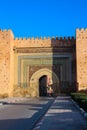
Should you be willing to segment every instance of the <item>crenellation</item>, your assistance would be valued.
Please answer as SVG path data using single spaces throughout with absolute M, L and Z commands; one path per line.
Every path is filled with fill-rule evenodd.
M 18 38 L 15 38 L 14 41 L 19 40 Z
M 26 36 L 25 38 L 24 36 L 23 40 L 27 40 Z
M 3 29 L 3 32 L 7 32 L 9 31 L 5 29 L 4 31 Z
M 24 39 L 21 37 L 18 39 L 21 41 Z
M 68 38 L 69 42 L 71 40 L 69 35 Z
M 52 39 L 56 39 L 53 35 L 52 38 Z M 57 36 L 56 35 L 56 37 L 57 37 Z
M 46 40 L 46 37 L 44 37 L 44 40 Z
M 54 37 L 56 39 L 54 40 L 58 40 L 58 36 Z
M 31 39 L 31 40 L 35 40 L 33 36 Z
M 33 38 L 27 38 L 29 39 L 23 38 L 24 39 L 20 38 L 21 39 L 16 38 L 14 41 L 14 44 L 18 46 L 16 47 L 24 47 L 22 46 L 26 47 L 24 46 L 31 47 L 38 47 L 36 46 L 41 47 L 45 47 L 50 46 L 51 48 L 52 44 L 56 44 L 52 46 L 57 46 L 57 43 L 59 47 L 59 45 L 62 46 L 60 45 L 65 46 L 67 46 L 65 45 L 69 46 L 67 45 L 72 46 L 72 43 L 75 43 L 75 38 L 73 37 L 67 37 L 69 38 L 65 37 L 51 37 L 53 38 L 48 37 L 46 38 L 45 36 L 43 40 L 41 36 L 41 38 L 35 37 L 37 38 L 31 37 Z
M 76 31 L 78 32 L 82 32 L 87 31 L 87 28 L 79 28 L 81 29 L 77 28 Z
M 64 39 L 61 37 L 60 36 L 59 41 L 62 41 Z
M 76 31 L 79 32 L 79 31 L 82 32 L 87 30 L 87 28 L 77 28 Z
M 66 37 L 64 37 L 64 41 L 66 41 Z
M 71 38 L 71 40 L 76 40 L 73 35 Z
M 83 39 L 86 40 L 87 38 L 87 28 L 85 29 L 81 28 L 83 29 L 76 29 L 76 36 L 77 40 Z
M 8 32 L 12 32 L 9 28 L 8 30 L 4 29 L 5 30 L 0 29 L 0 32 L 4 33 Z
M 51 40 L 51 39 L 48 35 L 47 40 Z

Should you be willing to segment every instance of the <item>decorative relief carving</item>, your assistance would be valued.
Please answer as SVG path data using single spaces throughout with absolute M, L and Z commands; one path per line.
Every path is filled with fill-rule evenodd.
M 70 63 L 66 61 L 68 61 L 68 58 L 61 58 L 63 59 L 59 58 L 55 58 L 54 60 L 51 58 L 44 59 L 46 58 L 42 59 L 44 58 L 35 58 L 31 59 L 33 58 L 29 59 L 23 58 L 24 59 L 19 59 L 20 67 L 22 62 L 23 66 L 23 70 L 21 70 L 20 68 L 19 73 L 23 73 L 23 81 L 20 81 L 20 78 L 21 74 L 19 77 L 19 81 L 22 82 L 21 86 L 25 87 L 29 86 L 29 77 L 31 72 L 33 72 L 33 74 L 36 70 L 36 67 L 40 68 L 42 65 L 42 69 L 44 67 L 46 67 L 50 69 L 51 66 L 51 70 L 56 70 L 54 69 L 55 67 L 54 66 L 58 67 L 58 66 L 62 65 L 63 72 L 62 70 L 63 74 L 60 75 L 62 75 L 62 79 L 65 80 L 67 79 L 66 78 L 68 79 L 67 80 L 69 80 L 69 77 L 67 78 L 67 76 L 70 76 L 68 74 L 66 77 L 65 72 L 66 73 L 65 71 L 69 72 L 68 71 L 70 70 L 66 70 L 69 68 L 66 68 L 67 64 L 68 64 Z M 32 66 L 34 67 L 29 67 Z M 34 69 L 34 72 L 33 71 Z M 56 71 L 55 72 L 56 74 Z
M 56 48 L 55 46 L 54 48 L 50 47 L 49 48 L 47 47 L 40 48 L 36 47 L 37 48 L 30 47 L 26 47 L 18 48 L 14 46 L 13 50 L 14 50 L 15 53 L 36 53 L 49 52 L 53 53 L 62 52 L 70 52 L 71 54 L 72 50 L 73 52 L 74 46 L 73 47 L 71 46 L 62 46 L 60 43 L 60 47 Z

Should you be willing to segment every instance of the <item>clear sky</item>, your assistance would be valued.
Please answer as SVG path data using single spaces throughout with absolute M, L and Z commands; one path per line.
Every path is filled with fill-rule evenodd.
M 5 29 L 11 29 L 13 32 L 15 37 L 34 37 L 39 36 L 37 37 L 43 36 L 41 37 L 47 36 L 51 36 L 49 37 L 56 36 L 75 36 L 75 32 L 76 28 L 86 28 L 87 26 L 87 0 L 0 0 L 0 29 L 4 30 Z

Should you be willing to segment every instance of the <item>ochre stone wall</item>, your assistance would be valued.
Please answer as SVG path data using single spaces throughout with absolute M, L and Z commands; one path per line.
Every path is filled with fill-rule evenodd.
M 75 37 L 69 38 L 71 37 L 65 38 L 67 37 L 61 38 L 63 37 L 57 38 L 59 37 L 53 38 L 51 39 L 50 37 L 46 38 L 47 37 L 41 38 L 16 38 L 15 40 L 12 31 L 10 30 L 6 31 L 5 29 L 4 31 L 0 30 L 0 94 L 4 94 L 6 93 L 10 96 L 15 96 L 14 94 L 14 90 L 18 92 L 17 93 L 19 96 L 28 94 L 33 95 L 38 95 L 37 88 L 37 83 L 35 90 L 37 94 L 33 94 L 33 91 L 34 87 L 31 91 L 31 86 L 29 86 L 29 80 L 33 73 L 28 69 L 30 69 L 34 70 L 35 71 L 41 69 L 46 68 L 50 71 L 52 66 L 52 70 L 58 77 L 59 69 L 54 69 L 58 67 L 56 66 L 54 61 L 56 60 L 53 57 L 57 55 L 58 56 L 59 55 L 62 60 L 66 54 L 66 57 L 64 58 L 68 58 L 66 64 L 65 63 L 56 63 L 63 66 L 65 64 L 65 66 L 66 66 L 70 65 L 72 69 L 71 72 L 69 69 L 66 74 L 64 73 L 65 77 L 69 77 L 70 73 L 72 73 L 72 75 L 71 79 L 65 79 L 64 82 L 71 80 L 71 82 L 77 83 L 78 81 L 78 88 L 79 90 L 83 89 L 87 89 L 87 29 L 77 29 L 76 32 L 76 39 L 73 38 Z M 41 58 L 43 55 L 43 60 L 46 53 L 48 59 L 50 55 L 51 56 L 53 64 L 48 66 L 41 61 L 42 66 L 38 66 L 37 64 L 36 68 L 32 61 L 32 64 L 28 65 L 27 61 L 29 57 L 29 60 L 33 59 L 31 58 L 33 57 L 37 59 L 36 57 Z M 27 85 L 28 83 L 28 87 L 21 87 L 20 84 L 24 77 L 24 81 L 28 80 Z M 64 71 L 62 68 L 61 66 L 61 71 Z M 27 75 L 26 77 L 26 73 L 28 76 L 28 73 L 30 73 L 28 77 Z M 20 76 L 21 78 L 20 82 L 19 80 L 18 82 Z M 64 89 L 65 83 L 62 88 L 63 89 Z M 26 64 L 24 64 L 24 63 L 26 59 Z M 62 77 L 59 77 L 59 81 L 61 78 Z M 21 60 L 20 57 L 20 56 L 22 56 Z M 55 58 L 59 58 L 57 57 L 55 57 Z M 48 60 L 47 63 L 48 65 Z M 71 65 L 70 63 L 71 61 Z
M 8 93 L 9 95 L 13 92 L 11 91 L 12 87 L 12 81 L 13 83 L 12 75 L 13 77 L 12 72 L 13 74 L 12 70 L 13 71 L 11 67 L 12 58 L 13 54 L 12 56 L 12 50 L 13 46 L 12 48 L 13 44 L 13 35 L 11 31 L 10 30 L 6 31 L 7 30 L 1 31 L 0 29 L 0 94 Z
M 36 39 L 32 38 L 31 39 L 29 38 L 26 39 L 26 38 L 21 39 L 23 38 L 18 38 L 20 39 L 16 38 L 14 41 L 14 46 L 18 48 L 27 47 L 42 47 L 40 48 L 44 47 L 42 48 L 47 47 L 51 47 L 66 46 L 72 46 L 75 42 L 75 41 L 74 37 L 70 38 L 71 37 L 66 38 L 65 36 L 62 40 L 62 37 L 58 38 L 59 37 L 53 38 L 51 39 L 50 37 L 46 38 L 45 36 L 42 40 L 42 38 L 34 38 Z
M 79 90 L 83 89 L 87 89 L 87 29 L 77 29 L 76 32 L 76 57 L 77 71 L 77 76 L 78 88 Z

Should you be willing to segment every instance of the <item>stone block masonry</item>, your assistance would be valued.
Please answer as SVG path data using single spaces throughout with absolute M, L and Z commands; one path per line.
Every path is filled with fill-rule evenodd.
M 28 39 L 24 38 L 23 39 L 21 38 L 18 39 L 17 37 L 14 41 L 14 46 L 19 47 L 51 47 L 66 46 L 70 46 L 74 44 L 75 42 L 75 41 L 74 37 L 69 38 L 71 37 L 65 38 L 67 37 L 61 38 L 63 37 L 57 38 L 59 37 L 53 38 L 51 39 L 50 37 L 46 38 L 45 36 L 42 40 L 42 38 L 34 38 L 36 39 L 32 38 L 26 38 Z
M 77 66 L 77 81 L 79 86 L 79 90 L 82 89 L 87 89 L 87 29 L 77 29 L 76 32 L 76 60 L 77 64 L 76 62 Z
M 18 93 L 19 97 L 24 95 L 20 94 L 21 91 L 27 93 L 27 95 L 32 96 L 38 96 L 39 92 L 39 76 L 42 76 L 46 74 L 50 76 L 53 81 L 56 77 L 56 82 L 63 92 L 65 91 L 72 90 L 72 88 L 69 88 L 74 84 L 75 86 L 78 82 L 78 90 L 85 89 L 87 89 L 87 29 L 76 29 L 76 38 L 72 37 L 65 38 L 59 37 L 54 38 L 47 37 L 49 38 L 43 37 L 45 38 L 14 38 L 14 36 L 11 30 L 0 30 L 0 94 L 8 94 L 8 96 L 14 96 Z M 40 67 L 38 68 L 42 70 L 38 71 L 35 69 L 36 67 L 35 63 L 32 62 L 37 61 L 37 57 L 39 59 L 43 59 L 37 62 L 41 64 L 37 66 Z M 62 74 L 59 74 L 58 69 L 54 70 L 55 66 L 55 58 L 56 60 L 56 66 L 60 66 L 60 73 Z M 31 79 L 31 82 L 30 79 L 31 75 L 31 71 L 29 70 L 32 70 L 32 74 L 33 78 L 36 78 L 35 80 Z M 38 81 L 36 81 L 37 79 L 36 77 L 33 76 L 37 73 L 38 77 Z M 26 87 L 21 86 L 21 84 L 27 84 Z M 50 58 L 51 62 L 51 63 L 46 60 Z M 15 95 L 14 90 L 18 92 L 16 93 Z M 43 62 L 41 62 L 45 60 L 46 64 Z M 50 63 L 52 69 L 50 69 Z M 39 71 L 42 74 L 38 74 Z M 34 69 L 35 72 L 33 72 Z M 21 57 L 20 59 L 18 58 Z M 47 70 L 48 72 L 45 71 Z
M 0 32 L 0 94 L 8 93 L 8 95 L 11 95 L 12 93 L 12 83 L 13 81 L 12 76 L 13 78 L 12 62 L 13 52 L 12 54 L 13 50 L 13 40 L 14 38 L 11 30 L 5 31 L 7 30 L 2 31 L 1 29 Z

